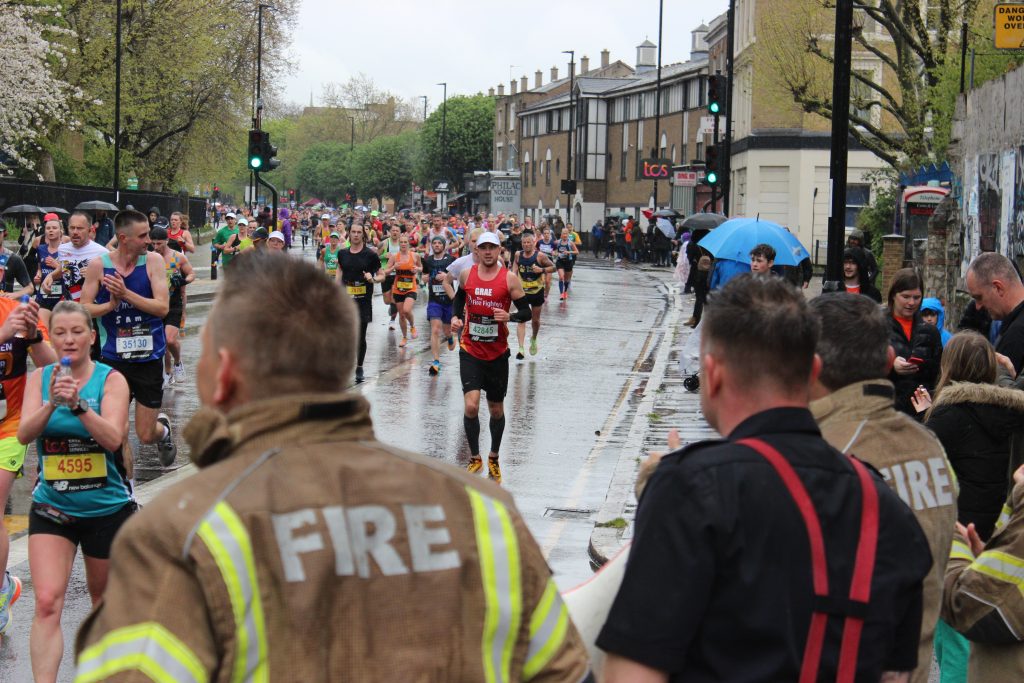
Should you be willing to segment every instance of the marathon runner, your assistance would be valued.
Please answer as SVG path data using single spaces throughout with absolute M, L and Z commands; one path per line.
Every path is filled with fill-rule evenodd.
M 402 233 L 398 239 L 399 252 L 390 255 L 384 271 L 385 275 L 394 273 L 391 295 L 399 315 L 399 321 L 402 334 L 402 338 L 399 343 L 399 347 L 405 347 L 407 343 L 407 337 L 410 333 L 413 340 L 419 337 L 415 326 L 413 316 L 413 308 L 417 295 L 417 275 L 422 272 L 422 265 L 420 255 L 411 250 L 409 234 Z
M 542 308 L 545 302 L 544 275 L 555 271 L 555 266 L 547 256 L 536 250 L 536 237 L 532 231 L 524 231 L 522 235 L 522 250 L 516 253 L 513 262 L 513 272 L 517 273 L 532 311 L 532 333 L 529 351 L 531 355 L 536 355 L 538 351 L 537 337 L 539 333 Z M 518 351 L 516 356 L 517 360 L 522 360 L 526 357 L 524 351 L 526 323 L 519 323 L 517 327 Z
M 552 233 L 551 228 L 545 225 L 541 231 L 541 238 L 537 240 L 537 250 L 547 256 L 549 260 L 554 261 L 555 247 L 555 242 L 552 237 Z M 545 299 L 549 294 L 552 277 L 550 273 L 545 273 L 544 278 L 544 287 Z
M 321 217 L 320 223 L 316 227 L 313 236 L 314 245 L 316 250 L 315 258 L 319 261 L 321 257 L 321 253 L 324 246 L 328 241 L 330 233 L 332 230 L 332 220 L 330 215 L 325 213 Z
M 359 339 L 355 377 L 356 384 L 364 381 L 363 365 L 367 349 L 366 336 L 368 326 L 372 320 L 373 283 L 383 280 L 380 263 L 376 253 L 365 242 L 365 226 L 361 223 L 353 223 L 349 231 L 350 247 L 341 251 L 338 258 L 337 280 L 352 298 L 358 309 L 360 322 Z
M 169 292 L 169 310 L 163 321 L 168 353 L 164 357 L 164 389 L 173 383 L 181 384 L 185 382 L 185 369 L 181 360 L 181 345 L 179 337 L 184 311 L 184 288 L 195 280 L 195 273 L 188 259 L 184 254 L 171 249 L 168 231 L 154 226 L 150 234 L 153 245 L 153 251 L 161 256 L 165 260 Z
M 560 297 L 563 301 L 568 299 L 574 264 L 579 251 L 575 242 L 570 236 L 570 231 L 568 227 L 563 227 L 561 231 L 561 238 L 555 243 L 556 259 L 559 281 Z
M 40 318 L 44 324 L 48 323 L 50 313 L 55 305 L 62 299 L 60 283 L 54 287 L 51 281 L 49 294 L 44 293 L 41 286 L 43 281 L 60 268 L 59 251 L 64 235 L 62 222 L 57 214 L 47 214 L 44 218 L 44 235 L 37 248 L 37 271 L 32 282 L 37 286 L 36 301 L 40 307 Z
M 445 236 L 435 235 L 431 239 L 431 254 L 423 259 L 423 272 L 427 280 L 428 294 L 427 317 L 431 327 L 431 350 L 434 358 L 429 368 L 430 375 L 437 375 L 440 370 L 440 348 L 442 332 L 446 338 L 449 351 L 454 350 L 454 340 L 451 333 L 452 301 L 445 289 L 445 281 L 447 277 L 447 269 L 455 260 L 445 252 L 446 244 Z
M 388 236 L 380 242 L 377 250 L 382 270 L 387 267 L 391 255 L 399 252 L 399 239 L 402 233 L 400 227 L 396 224 L 390 225 Z M 382 286 L 382 292 L 383 302 L 389 306 L 390 320 L 389 329 L 393 331 L 398 309 L 393 301 L 392 292 L 395 277 L 386 273 Z
M 192 236 L 187 227 L 187 218 L 182 212 L 176 211 L 171 214 L 167 231 L 167 240 L 169 248 L 175 251 L 186 253 L 195 253 L 195 248 Z
M 518 221 L 516 215 L 509 218 L 509 230 L 508 237 L 505 243 L 509 264 L 513 263 L 516 255 L 522 248 L 523 227 Z
M 214 238 L 212 243 L 214 247 L 220 254 L 221 267 L 226 271 L 227 267 L 231 260 L 238 251 L 237 245 L 239 241 L 238 235 L 239 229 L 236 223 L 237 218 L 235 213 L 230 212 L 225 215 L 226 225 L 218 230 Z
M 498 483 L 502 482 L 498 457 L 505 424 L 503 401 L 507 390 L 509 357 L 507 322 L 524 322 L 530 319 L 531 312 L 520 280 L 500 263 L 500 241 L 497 234 L 483 231 L 478 237 L 476 247 L 479 263 L 462 272 L 459 278 L 459 289 L 454 298 L 451 326 L 453 331 L 461 331 L 460 373 L 464 396 L 464 425 L 471 455 L 467 470 L 472 474 L 482 470 L 479 446 L 479 408 L 481 391 L 486 393 L 490 417 L 489 426 L 491 445 L 488 461 L 488 476 Z M 518 311 L 511 316 L 509 310 L 513 302 Z
M 335 279 L 337 274 L 338 266 L 338 258 L 339 254 L 342 249 L 340 234 L 336 231 L 332 231 L 329 236 L 327 245 L 323 248 L 318 260 L 322 269 L 324 269 L 329 278 Z
M 38 317 L 40 307 L 34 301 L 25 307 L 13 300 L 0 297 L 0 636 L 9 630 L 11 619 L 11 606 L 20 597 L 22 583 L 19 578 L 11 575 L 7 570 L 10 539 L 3 520 L 10 492 L 15 480 L 22 477 L 26 446 L 20 443 L 17 437 L 21 417 L 26 383 L 27 357 L 30 353 L 35 367 L 42 367 L 58 360 L 52 346 L 47 343 L 39 343 L 49 339 L 46 325 Z
M 86 281 L 82 291 L 81 302 L 93 317 L 99 318 L 100 360 L 119 371 L 127 380 L 131 397 L 136 400 L 135 424 L 137 436 L 143 444 L 156 444 L 162 466 L 169 466 L 176 457 L 176 446 L 172 438 L 169 417 L 161 412 L 163 360 L 166 348 L 163 318 L 169 314 L 169 297 L 165 261 L 159 254 L 147 252 L 150 245 L 149 225 L 145 215 L 133 210 L 125 210 L 115 216 L 115 230 L 118 241 L 118 249 L 91 261 L 86 270 Z
M 70 240 L 59 245 L 57 259 L 60 263 L 60 271 L 56 270 L 44 278 L 41 287 L 44 294 L 55 296 L 59 294 L 62 298 L 79 301 L 85 281 L 85 273 L 88 265 L 94 258 L 107 254 L 108 250 L 102 245 L 91 240 L 92 229 L 90 216 L 83 212 L 75 212 L 69 217 L 68 228 Z

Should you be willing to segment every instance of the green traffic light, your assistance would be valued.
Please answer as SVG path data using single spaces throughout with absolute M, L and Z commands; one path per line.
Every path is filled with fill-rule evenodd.
M 258 157 L 252 157 L 249 163 L 252 168 L 257 169 L 262 165 L 262 160 Z
M 717 102 L 711 102 L 709 105 L 709 111 L 714 114 L 718 114 L 720 110 L 720 104 Z
M 710 185 L 717 184 L 717 173 L 713 172 L 706 173 L 706 182 Z

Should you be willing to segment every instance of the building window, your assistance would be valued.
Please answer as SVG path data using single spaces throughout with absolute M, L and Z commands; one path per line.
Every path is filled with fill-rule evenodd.
M 845 227 L 856 227 L 856 222 L 860 212 L 869 204 L 870 196 L 870 184 L 847 184 Z
M 703 142 L 698 141 L 696 144 L 696 154 L 695 161 L 702 162 L 704 161 L 704 154 L 703 150 L 704 146 Z
M 869 122 L 871 121 L 871 105 L 873 101 L 873 92 L 871 88 L 861 81 L 855 78 L 851 78 L 850 85 L 850 111 L 852 115 Z M 874 79 L 874 74 L 872 70 L 855 69 L 854 72 L 869 80 Z
M 688 155 L 688 144 L 684 142 L 681 146 L 681 152 L 680 163 L 685 164 L 689 164 L 690 162 Z
M 510 106 L 510 112 L 508 116 L 508 131 L 515 131 L 516 106 L 513 102 Z
M 671 159 L 674 165 L 677 161 L 677 159 L 676 152 L 677 152 L 676 145 L 673 144 L 671 148 Z
M 620 180 L 626 180 L 627 160 L 628 151 L 624 151 L 621 153 L 620 166 Z
M 663 132 L 660 141 L 659 155 L 657 155 L 661 158 L 665 158 L 667 149 L 667 135 Z
M 560 158 L 556 158 L 555 163 L 556 175 L 560 176 L 561 173 L 560 168 Z
M 550 187 L 551 181 L 551 157 L 552 155 L 549 147 L 546 152 L 546 158 L 544 168 L 545 184 Z

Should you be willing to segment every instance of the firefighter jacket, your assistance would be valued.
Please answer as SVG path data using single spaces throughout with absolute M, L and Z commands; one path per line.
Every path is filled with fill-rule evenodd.
M 966 539 L 956 534 L 946 570 L 942 618 L 971 641 L 968 681 L 1019 681 L 1024 675 L 1024 562 L 1024 485 L 1018 483 L 1013 489 L 1003 515 L 981 554 L 975 557 Z
M 913 683 L 927 683 L 932 659 L 933 637 L 940 609 L 944 571 L 944 558 L 948 557 L 956 520 L 956 482 L 942 446 L 935 436 L 913 419 L 894 408 L 894 389 L 890 382 L 882 379 L 853 383 L 811 403 L 811 409 L 826 441 L 835 448 L 854 455 L 878 470 L 889 485 L 912 510 L 928 541 L 934 562 L 924 582 L 922 630 L 917 666 L 912 677 Z
M 357 681 L 589 681 L 585 651 L 540 551 L 506 492 L 489 482 L 432 459 L 385 446 L 375 440 L 367 402 L 358 396 L 317 394 L 260 400 L 223 414 L 202 408 L 184 432 L 200 472 L 166 491 L 123 526 L 114 542 L 105 597 L 83 624 L 76 640 L 76 681 L 272 682 Z

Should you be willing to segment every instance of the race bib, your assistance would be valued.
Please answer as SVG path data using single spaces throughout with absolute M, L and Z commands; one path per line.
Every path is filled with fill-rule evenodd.
M 396 286 L 399 291 L 406 292 L 414 290 L 416 286 L 414 281 L 398 280 Z
M 351 284 L 346 286 L 346 290 L 350 296 L 364 296 L 367 291 L 367 287 L 365 283 L 363 284 L 357 284 L 359 285 Z
M 42 439 L 42 473 L 47 484 L 56 491 L 64 493 L 102 488 L 106 486 L 108 473 L 106 457 L 95 440 L 72 438 L 67 439 L 46 438 Z
M 522 283 L 524 292 L 528 294 L 532 294 L 540 292 L 544 288 L 540 279 L 528 280 L 523 278 Z
M 56 282 L 51 284 L 50 291 L 50 297 L 59 297 L 63 294 L 63 289 L 62 284 Z
M 469 323 L 468 329 L 470 337 L 475 341 L 484 342 L 489 342 L 496 341 L 498 336 L 498 324 L 492 317 L 486 316 L 474 316 Z
M 447 295 L 444 288 L 444 284 L 432 284 L 431 290 L 434 295 L 441 296 L 445 296 Z
M 153 337 L 148 328 L 139 327 L 131 328 L 118 328 L 118 335 L 115 340 L 115 352 L 123 358 L 139 358 L 150 354 L 154 349 Z

